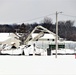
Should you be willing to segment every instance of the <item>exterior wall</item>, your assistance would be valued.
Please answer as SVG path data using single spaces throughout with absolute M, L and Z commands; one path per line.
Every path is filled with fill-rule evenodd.
M 45 50 L 47 50 L 47 49 L 49 46 L 50 42 L 46 40 L 42 41 L 44 40 L 40 40 L 36 41 L 31 41 L 27 43 L 30 44 L 36 44 L 34 45 L 38 48 L 41 48 Z M 51 42 L 52 42 L 52 41 L 51 40 Z

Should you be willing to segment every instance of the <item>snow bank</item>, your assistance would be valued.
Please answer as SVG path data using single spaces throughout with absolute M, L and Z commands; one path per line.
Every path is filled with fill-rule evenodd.
M 55 56 L 40 56 L 42 57 L 36 56 L 0 56 L 0 75 L 76 75 L 76 60 L 74 55 L 63 55 L 61 56 L 60 54 L 56 60 Z

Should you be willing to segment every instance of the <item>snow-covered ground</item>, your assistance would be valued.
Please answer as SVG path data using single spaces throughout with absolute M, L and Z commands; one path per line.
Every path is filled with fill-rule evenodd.
M 54 55 L 50 56 L 0 56 L 0 75 L 76 75 L 76 62 L 75 55 L 58 55 L 57 60 Z

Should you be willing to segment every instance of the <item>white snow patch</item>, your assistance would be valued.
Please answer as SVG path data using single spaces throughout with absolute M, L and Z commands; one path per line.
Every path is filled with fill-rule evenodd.
M 9 36 L 8 38 L 9 34 L 10 33 L 0 33 L 0 42 L 2 42 L 10 38 Z
M 57 59 L 56 60 L 55 56 L 0 56 L 0 75 L 76 75 L 76 60 L 74 55 L 59 55 Z

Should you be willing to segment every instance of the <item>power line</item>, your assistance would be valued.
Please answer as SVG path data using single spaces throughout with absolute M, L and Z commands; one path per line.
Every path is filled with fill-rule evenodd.
M 22 22 L 26 22 L 35 20 L 46 17 L 47 16 L 54 15 L 56 14 L 54 13 L 50 14 L 44 16 L 38 17 L 32 19 L 28 19 L 28 20 Z
M 55 13 L 53 13 L 51 14 L 46 15 L 44 16 L 38 17 L 31 19 L 26 20 L 21 22 L 16 22 L 19 23 L 26 22 L 35 20 L 43 18 L 48 16 L 55 15 Z M 65 14 L 61 13 L 63 14 L 59 14 L 61 15 L 71 17 L 76 18 L 76 16 L 69 15 Z
M 72 17 L 76 18 L 76 16 L 64 14 L 59 14 L 65 16 Z

